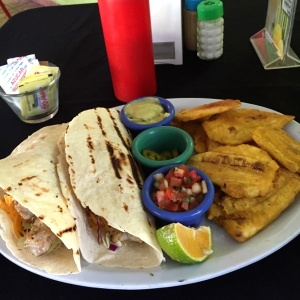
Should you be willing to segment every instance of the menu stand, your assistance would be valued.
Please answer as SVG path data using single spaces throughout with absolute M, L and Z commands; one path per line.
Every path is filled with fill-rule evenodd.
M 250 38 L 250 40 L 263 66 L 266 70 L 273 69 L 300 67 L 300 59 L 290 47 L 290 43 L 291 39 L 297 3 L 297 0 L 269 0 L 265 27 Z

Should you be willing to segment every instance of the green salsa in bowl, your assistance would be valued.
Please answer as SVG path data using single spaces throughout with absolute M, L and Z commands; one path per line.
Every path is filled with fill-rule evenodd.
M 169 125 L 173 119 L 175 114 L 175 108 L 171 102 L 163 98 L 155 96 L 151 96 L 147 97 L 142 97 L 134 100 L 128 103 L 122 108 L 121 113 L 121 120 L 126 127 L 131 131 L 136 132 L 140 132 L 149 128 L 161 126 Z
M 134 138 L 131 149 L 133 156 L 138 163 L 144 167 L 154 169 L 169 165 L 171 164 L 180 163 L 184 164 L 194 152 L 194 145 L 192 137 L 185 131 L 179 128 L 171 126 L 161 126 L 147 129 L 141 132 Z

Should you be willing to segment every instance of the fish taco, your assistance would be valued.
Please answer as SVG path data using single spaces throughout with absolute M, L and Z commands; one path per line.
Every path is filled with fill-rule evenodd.
M 79 244 L 75 221 L 69 210 L 65 199 L 61 191 L 56 167 L 58 151 L 57 143 L 67 126 L 66 124 L 45 127 L 35 132 L 24 141 L 7 157 L 0 160 L 0 235 L 13 255 L 23 262 L 52 274 L 61 275 L 77 273 L 81 271 Z
M 140 171 L 130 152 L 131 138 L 129 133 L 121 122 L 118 109 L 97 108 L 82 112 L 71 121 L 64 136 L 60 141 L 61 155 L 59 159 L 58 172 L 60 177 L 62 190 L 68 202 L 77 224 L 81 253 L 85 260 L 91 263 L 97 263 L 106 267 L 137 268 L 146 268 L 160 265 L 164 258 L 162 252 L 155 235 L 155 228 L 153 220 L 144 210 L 141 200 L 141 188 L 143 181 Z

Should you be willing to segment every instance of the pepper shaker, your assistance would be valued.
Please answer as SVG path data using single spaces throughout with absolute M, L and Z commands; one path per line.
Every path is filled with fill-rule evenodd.
M 198 18 L 197 25 L 197 54 L 200 59 L 207 60 L 211 60 L 219 58 L 223 53 L 223 38 L 224 32 L 223 5 L 222 1 L 218 0 L 205 0 L 200 3 L 197 7 L 197 14 Z
M 185 48 L 191 51 L 197 51 L 197 7 L 199 3 L 204 0 L 185 0 L 184 2 L 183 15 L 183 25 L 184 33 L 183 31 L 184 41 Z

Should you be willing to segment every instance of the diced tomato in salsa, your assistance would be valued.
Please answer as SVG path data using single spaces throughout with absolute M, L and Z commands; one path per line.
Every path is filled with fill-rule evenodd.
M 182 186 L 183 182 L 183 180 L 184 179 L 180 178 L 174 176 L 170 178 L 170 185 L 176 187 L 176 186 L 178 187 Z
M 202 202 L 204 195 L 201 189 L 201 185 L 202 179 L 195 170 L 190 170 L 188 166 L 184 165 L 181 165 L 172 169 L 164 176 L 159 176 L 159 180 L 155 182 L 154 189 L 153 200 L 158 207 L 162 209 L 175 212 L 186 211 L 190 210 L 194 208 Z M 192 186 L 194 185 L 198 185 L 196 188 Z M 192 191 L 199 191 L 196 193 Z
M 166 196 L 165 198 L 165 193 L 160 191 L 158 191 L 157 194 L 157 203 L 160 208 L 170 211 L 177 211 L 178 209 L 178 203 L 174 202 L 175 201 L 170 201 Z

